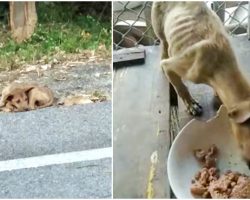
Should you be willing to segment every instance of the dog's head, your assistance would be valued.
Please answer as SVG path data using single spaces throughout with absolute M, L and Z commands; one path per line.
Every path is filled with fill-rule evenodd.
M 23 87 L 9 88 L 7 86 L 6 90 L 3 91 L 3 93 L 1 101 L 1 106 L 6 106 L 13 111 L 25 111 L 29 109 L 29 97 L 28 95 L 30 91 L 35 87 L 31 86 L 21 86 Z
M 13 107 L 13 111 L 27 111 L 29 109 L 29 105 L 28 96 L 25 92 L 18 92 L 20 93 L 10 94 L 8 95 L 6 99 L 6 101 L 9 105 Z
M 242 102 L 230 109 L 229 108 L 228 115 L 231 120 L 233 134 L 234 134 L 236 138 L 242 153 L 243 158 L 246 160 L 250 168 L 250 100 L 248 101 L 246 101 Z

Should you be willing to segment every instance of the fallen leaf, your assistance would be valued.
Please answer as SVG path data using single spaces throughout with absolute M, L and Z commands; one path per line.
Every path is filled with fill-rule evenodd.
M 95 77 L 99 78 L 100 77 L 100 73 L 95 73 Z
M 89 99 L 83 96 L 75 96 L 73 97 L 68 97 L 64 100 L 63 105 L 68 106 L 83 104 L 93 103 L 94 102 Z
M 38 68 L 37 67 L 36 65 L 28 65 L 28 67 L 27 67 L 23 70 L 20 72 L 29 72 L 34 71 Z
M 41 65 L 41 69 L 45 71 L 46 70 L 51 69 L 51 64 L 44 64 L 46 65 Z
M 55 77 L 54 80 L 59 81 L 65 81 L 67 79 L 64 75 L 63 77 Z

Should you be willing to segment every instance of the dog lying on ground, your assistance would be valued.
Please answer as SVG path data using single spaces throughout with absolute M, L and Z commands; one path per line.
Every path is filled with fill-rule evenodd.
M 195 101 L 182 81 L 182 77 L 195 83 L 204 83 L 210 85 L 215 91 L 227 109 L 232 129 L 242 151 L 242 155 L 250 165 L 250 127 L 249 123 L 250 115 L 250 85 L 240 70 L 236 58 L 229 41 L 228 36 L 223 25 L 217 15 L 207 7 L 204 2 L 187 2 L 154 2 L 152 8 L 152 23 L 155 33 L 161 42 L 162 49 L 161 66 L 166 76 L 173 86 L 185 104 L 189 113 L 193 115 L 198 115 L 202 113 L 202 107 Z
M 2 94 L 0 105 L 2 111 L 9 112 L 19 112 L 31 110 L 41 108 L 47 107 L 52 105 L 54 100 L 53 92 L 47 87 L 43 86 L 39 86 L 38 84 L 32 83 L 12 83 L 5 88 L 3 89 Z

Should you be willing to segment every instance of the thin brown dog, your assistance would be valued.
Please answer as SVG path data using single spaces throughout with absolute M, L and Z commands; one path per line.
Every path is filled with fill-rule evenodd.
M 39 86 L 38 84 L 32 83 L 13 83 L 4 88 L 2 92 L 2 96 L 0 104 L 1 110 L 2 110 L 6 112 L 19 112 L 31 110 L 39 108 L 42 108 L 50 106 L 53 104 L 54 99 L 52 91 L 48 88 L 44 86 Z
M 243 157 L 250 163 L 250 124 L 248 123 L 250 118 L 250 85 L 238 67 L 238 63 L 228 38 L 228 35 L 222 23 L 215 13 L 208 8 L 204 2 L 154 2 L 152 9 L 152 22 L 155 33 L 161 41 L 162 50 L 162 54 L 161 66 L 166 76 L 173 86 L 178 94 L 182 99 L 186 106 L 189 113 L 193 115 L 197 115 L 201 114 L 202 110 L 201 106 L 191 96 L 187 88 L 182 81 L 182 79 L 190 80 L 195 83 L 204 83 L 210 85 L 218 95 L 222 102 L 227 108 L 233 132 L 241 148 Z

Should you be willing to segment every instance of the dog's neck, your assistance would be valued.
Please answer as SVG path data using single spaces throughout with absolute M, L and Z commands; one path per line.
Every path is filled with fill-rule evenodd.
M 215 74 L 213 79 L 211 82 L 211 86 L 214 88 L 222 102 L 225 106 L 229 109 L 233 107 L 239 103 L 245 100 L 250 99 L 250 85 L 239 69 L 239 68 L 233 67 L 229 69 L 224 68 L 225 70 L 221 73 L 217 73 Z

